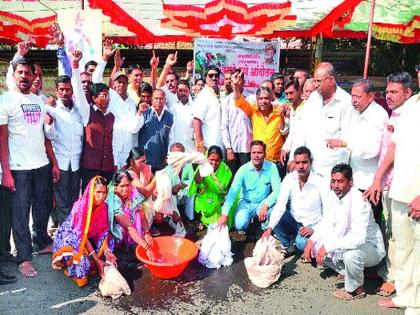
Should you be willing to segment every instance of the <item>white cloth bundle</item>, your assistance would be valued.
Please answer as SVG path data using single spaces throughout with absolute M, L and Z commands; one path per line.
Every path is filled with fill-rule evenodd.
M 156 185 L 157 197 L 154 203 L 154 208 L 156 212 L 162 213 L 166 216 L 172 215 L 173 211 L 177 211 L 177 207 L 174 204 L 172 198 L 172 185 L 171 180 L 169 174 L 167 170 L 164 169 L 160 171 L 157 171 L 155 175 L 156 181 Z
M 199 164 L 199 172 L 201 177 L 205 177 L 209 175 L 214 172 L 213 168 L 208 162 L 206 158 L 203 153 L 197 151 L 192 153 L 176 152 L 169 152 L 167 159 L 167 163 L 173 167 L 175 174 L 179 174 L 183 166 L 188 163 Z
M 220 231 L 217 224 L 212 224 L 208 227 L 208 231 L 202 241 L 200 251 L 198 258 L 199 262 L 204 265 L 208 268 L 219 268 L 222 266 L 230 266 L 233 262 L 233 254 L 231 251 L 231 242 L 229 236 L 229 232 L 227 226 L 224 226 Z
M 109 296 L 113 299 L 117 299 L 123 294 L 130 295 L 131 291 L 125 279 L 115 267 L 114 265 L 110 264 L 106 264 L 104 268 L 104 278 L 100 281 L 99 286 L 100 291 L 103 296 Z
M 284 256 L 276 249 L 275 240 L 271 235 L 268 239 L 260 239 L 256 244 L 253 251 L 253 256 L 244 259 L 245 266 L 250 280 L 255 285 L 261 288 L 265 288 L 276 282 L 280 277 L 283 264 Z

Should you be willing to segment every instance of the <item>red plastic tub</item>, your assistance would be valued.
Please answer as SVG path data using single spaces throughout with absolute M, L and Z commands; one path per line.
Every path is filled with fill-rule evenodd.
M 191 241 L 184 238 L 172 236 L 161 236 L 154 239 L 152 250 L 158 260 L 155 262 L 149 261 L 147 255 L 141 246 L 137 246 L 136 253 L 137 258 L 144 263 L 153 275 L 159 278 L 166 279 L 170 279 L 178 277 L 192 260 L 195 259 L 198 254 L 198 247 Z

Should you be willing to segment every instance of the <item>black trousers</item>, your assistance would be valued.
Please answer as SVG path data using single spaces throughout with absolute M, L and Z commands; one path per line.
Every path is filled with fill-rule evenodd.
M 32 241 L 40 249 L 44 248 L 52 242 L 47 233 L 47 228 L 52 205 L 52 187 L 51 166 L 49 164 L 40 168 L 31 170 L 12 170 L 12 175 L 15 182 L 16 191 L 11 193 L 12 220 L 13 236 L 17 251 L 17 263 L 32 260 Z M 31 235 L 29 227 L 29 214 L 32 206 L 33 232 L 31 241 Z
M 54 212 L 54 219 L 56 219 L 58 224 L 60 225 L 65 221 L 71 210 L 75 201 L 77 200 L 80 194 L 81 180 L 80 170 L 74 172 L 70 170 L 66 171 L 60 170 L 60 180 L 53 185 L 54 194 L 56 205 Z
M 234 153 L 235 155 L 235 160 L 231 161 L 229 161 L 227 160 L 226 162 L 232 172 L 233 177 L 234 176 L 240 167 L 246 163 L 250 161 L 250 154 L 248 153 Z
M 11 194 L 10 190 L 0 185 L 0 255 L 6 255 L 10 252 L 11 248 L 10 244 L 11 230 L 11 217 L 12 213 L 11 204 Z

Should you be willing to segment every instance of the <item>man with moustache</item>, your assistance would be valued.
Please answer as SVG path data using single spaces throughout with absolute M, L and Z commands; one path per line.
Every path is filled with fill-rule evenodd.
M 252 125 L 253 140 L 262 140 L 267 147 L 267 160 L 277 163 L 280 157 L 281 148 L 284 142 L 284 138 L 280 131 L 284 129 L 284 117 L 279 106 L 273 106 L 272 101 L 272 91 L 264 87 L 259 88 L 256 93 L 257 103 L 256 105 L 249 103 L 244 97 L 241 92 L 241 85 L 243 80 L 242 71 L 238 73 L 236 72 L 232 75 L 233 97 L 236 106 L 242 110 L 248 117 L 251 121 Z
M 54 195 L 56 203 L 55 213 L 55 217 L 60 225 L 64 222 L 70 212 L 75 201 L 78 199 L 80 191 L 80 161 L 83 144 L 83 125 L 82 118 L 72 99 L 73 93 L 73 89 L 70 76 L 62 75 L 57 77 L 55 81 L 57 102 L 56 100 L 56 107 L 47 107 L 48 115 L 53 116 L 46 128 L 46 135 L 52 142 L 60 171 L 60 179 L 53 185 Z M 84 94 L 81 89 L 78 94 Z
M 205 75 L 206 85 L 198 95 L 194 101 L 196 105 L 195 107 L 193 124 L 196 150 L 201 152 L 205 152 L 207 148 L 212 145 L 216 145 L 223 149 L 224 148 L 221 133 L 221 107 L 219 83 L 220 71 L 218 68 L 212 66 L 207 69 Z
M 348 164 L 336 164 L 331 171 L 330 191 L 323 206 L 323 218 L 320 223 L 315 226 L 313 235 L 307 241 L 303 255 L 306 260 L 316 259 L 318 266 L 326 266 L 338 272 L 345 281 L 344 290 L 337 290 L 333 293 L 336 298 L 347 301 L 364 298 L 366 294 L 363 287 L 364 281 L 364 268 L 376 266 L 385 255 L 385 251 L 382 234 L 378 226 L 375 222 L 369 202 L 365 201 L 361 192 L 353 186 L 352 169 Z
M 109 88 L 105 83 L 96 83 L 92 85 L 91 92 L 94 105 L 90 106 L 84 94 L 81 94 L 81 80 L 79 72 L 79 63 L 83 54 L 79 51 L 74 51 L 72 55 L 71 66 L 72 64 L 72 84 L 74 91 L 75 105 L 81 115 L 84 128 L 84 139 L 81 160 L 81 165 L 82 191 L 84 191 L 88 183 L 94 176 L 99 175 L 110 181 L 115 168 L 112 145 L 113 141 L 113 132 L 115 117 L 109 110 L 108 106 L 110 101 Z
M 391 296 L 395 291 L 395 270 L 396 266 L 395 247 L 395 236 L 392 232 L 392 214 L 391 207 L 392 201 L 389 195 L 389 191 L 392 183 L 393 173 L 393 167 L 391 167 L 380 177 L 379 171 L 376 173 L 371 185 L 364 195 L 374 204 L 378 204 L 382 201 L 384 216 L 386 220 L 385 231 L 385 243 L 387 250 L 386 264 L 383 268 L 379 270 L 379 274 L 384 282 L 377 293 L 383 296 Z M 389 75 L 387 79 L 386 96 L 387 106 L 392 110 L 391 115 L 386 126 L 383 131 L 378 164 L 380 169 L 388 149 L 392 143 L 391 139 L 400 116 L 406 107 L 407 100 L 411 97 L 412 92 L 411 87 L 411 77 L 409 73 L 404 72 Z
M 178 82 L 177 95 L 177 101 L 173 104 L 171 109 L 173 117 L 174 122 L 169 135 L 169 147 L 173 144 L 177 143 L 181 143 L 184 147 L 184 152 L 190 153 L 195 151 L 194 132 L 193 122 L 194 102 L 191 100 L 189 82 L 186 80 L 181 80 Z
M 265 160 L 265 144 L 259 140 L 251 141 L 250 150 L 251 161 L 240 167 L 235 176 L 224 203 L 222 207 L 222 214 L 217 222 L 219 226 L 226 225 L 229 212 L 237 197 L 239 192 L 241 192 L 240 198 L 234 218 L 234 226 L 237 231 L 244 233 L 248 228 L 252 219 L 257 217 L 261 224 L 262 230 L 266 229 L 272 209 L 277 199 L 280 189 L 280 178 L 275 164 L 269 161 Z
M 18 270 L 26 277 L 36 277 L 38 273 L 32 264 L 32 241 L 41 253 L 51 252 L 51 240 L 47 233 L 48 221 L 52 204 L 52 182 L 56 182 L 59 178 L 60 173 L 50 140 L 45 138 L 44 131 L 45 108 L 42 100 L 39 96 L 32 94 L 30 90 L 35 74 L 34 65 L 22 58 L 13 63 L 13 75 L 16 85 L 16 89 L 3 94 L 0 98 L 0 163 L 3 171 L 2 186 L 11 190 L 12 221 L 13 234 L 17 252 Z M 33 235 L 32 240 L 29 228 L 29 215 L 31 207 L 33 216 Z
M 368 189 L 378 168 L 378 162 L 383 130 L 388 120 L 388 114 L 380 105 L 373 101 L 374 98 L 373 85 L 371 81 L 364 79 L 359 79 L 353 83 L 351 94 L 352 103 L 354 110 L 349 128 L 343 134 L 341 139 L 327 139 L 326 143 L 329 148 L 346 148 L 350 154 L 350 158 L 349 163 L 353 171 L 353 186 L 363 192 Z M 381 224 L 382 203 L 372 205 L 375 219 L 378 224 Z
M 287 255 L 294 252 L 294 244 L 298 250 L 303 251 L 309 237 L 313 234 L 315 225 L 322 220 L 322 206 L 325 201 L 327 191 L 324 187 L 321 178 L 312 171 L 311 172 L 312 158 L 310 150 L 305 147 L 299 147 L 294 153 L 294 159 L 296 163 L 296 170 L 288 174 L 282 182 L 279 196 L 271 214 L 267 230 L 263 233 L 262 238 L 268 238 L 274 230 L 275 237 L 280 240 L 283 252 Z

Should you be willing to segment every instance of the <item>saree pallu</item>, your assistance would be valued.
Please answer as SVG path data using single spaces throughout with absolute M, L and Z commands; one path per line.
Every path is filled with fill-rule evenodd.
M 93 210 L 93 184 L 95 178 L 90 182 L 83 195 L 74 205 L 72 211 L 68 217 L 58 230 L 53 243 L 52 268 L 57 270 L 64 269 L 64 274 L 69 277 L 79 286 L 84 286 L 88 281 L 90 275 L 96 273 L 96 266 L 94 262 L 88 255 L 89 254 L 85 246 L 87 240 L 89 240 L 98 257 L 102 259 L 106 245 L 113 251 L 114 243 L 110 236 L 106 204 L 104 203 Z
M 143 231 L 141 213 L 140 213 L 143 202 L 145 198 L 139 193 L 133 184 L 131 188 L 131 193 L 126 201 L 122 201 L 120 197 L 115 193 L 115 188 L 111 183 L 109 186 L 106 202 L 108 206 L 108 218 L 110 227 L 110 231 L 116 242 L 116 246 L 119 247 L 123 245 L 135 245 L 136 243 L 131 237 L 126 229 L 119 225 L 115 217 L 119 215 L 125 215 L 129 220 L 132 225 L 141 236 L 143 236 Z
M 232 177 L 232 172 L 224 161 L 222 161 L 215 173 L 213 173 L 203 178 L 200 184 L 198 184 L 193 180 L 190 187 L 189 194 L 190 196 L 195 195 L 195 205 L 194 203 L 195 212 L 201 213 L 201 222 L 207 226 L 217 221 L 221 214 L 221 210 L 227 191 L 230 182 Z M 231 220 L 229 220 L 229 226 L 231 226 Z

